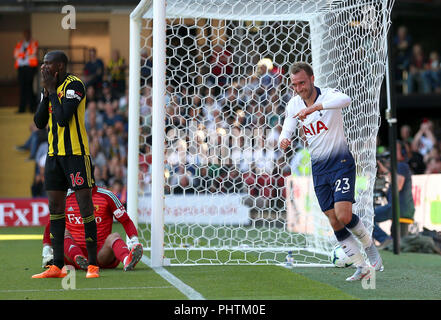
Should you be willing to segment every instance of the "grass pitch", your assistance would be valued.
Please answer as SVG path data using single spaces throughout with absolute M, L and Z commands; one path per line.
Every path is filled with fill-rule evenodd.
M 385 264 L 385 272 L 376 273 L 375 288 L 363 289 L 361 283 L 347 283 L 344 279 L 354 272 L 353 268 L 344 269 L 330 268 L 287 268 L 271 265 L 205 266 L 166 267 L 164 272 L 170 274 L 200 294 L 204 299 L 211 300 L 387 300 L 428 300 L 441 298 L 441 282 L 439 278 L 441 267 L 441 256 L 430 254 L 404 253 L 397 255 L 387 251 L 381 251 Z M 41 272 L 41 241 L 42 227 L 28 227 L 24 228 L 0 228 L 0 250 L 2 259 L 0 277 L 0 300 L 142 300 L 184 300 L 189 298 L 178 287 L 142 262 L 138 264 L 133 272 L 123 272 L 121 264 L 116 270 L 101 270 L 101 277 L 96 279 L 85 279 L 85 271 L 77 271 L 75 278 L 75 290 L 64 290 L 61 285 L 62 279 L 30 279 L 33 274 Z M 10 234 L 30 235 L 31 240 L 1 240 L 11 238 Z M 124 235 L 123 229 L 116 223 L 113 229 Z

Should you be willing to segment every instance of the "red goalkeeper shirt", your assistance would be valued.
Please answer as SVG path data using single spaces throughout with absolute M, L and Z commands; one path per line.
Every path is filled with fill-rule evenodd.
M 123 225 L 127 235 L 130 238 L 138 235 L 136 228 L 127 213 L 123 205 L 114 193 L 107 189 L 95 186 L 92 190 L 92 197 L 94 208 L 94 214 L 97 226 L 97 244 L 98 248 L 103 245 L 107 237 L 111 234 L 113 221 L 114 218 Z M 70 233 L 77 244 L 82 248 L 86 248 L 84 227 L 75 195 L 74 191 L 69 191 L 66 200 L 65 214 L 66 228 Z M 50 244 L 49 229 L 49 223 L 46 228 L 43 243 L 46 244 Z

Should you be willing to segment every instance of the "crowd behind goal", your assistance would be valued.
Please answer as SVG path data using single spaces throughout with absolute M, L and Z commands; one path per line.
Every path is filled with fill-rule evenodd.
M 193 193 L 244 193 L 256 198 L 279 199 L 285 196 L 285 176 L 308 174 L 309 157 L 303 148 L 301 139 L 294 142 L 292 151 L 284 155 L 276 148 L 282 125 L 285 107 L 292 95 L 286 71 L 290 66 L 279 66 L 269 57 L 259 61 L 252 72 L 242 75 L 234 74 L 235 70 L 229 66 L 229 60 L 234 52 L 213 50 L 209 76 L 205 84 L 197 87 L 181 85 L 176 86 L 168 85 L 166 99 L 166 193 L 180 194 Z M 97 56 L 100 51 L 92 50 L 89 63 L 103 65 L 102 72 L 94 83 L 87 81 L 91 71 L 85 67 L 82 77 L 85 81 L 87 96 L 86 127 L 89 137 L 91 154 L 95 168 L 94 173 L 97 185 L 107 187 L 117 194 L 122 202 L 126 203 L 128 115 L 128 89 L 125 84 L 126 65 L 116 53 L 107 67 Z M 441 145 L 440 132 L 436 131 L 437 126 L 429 119 L 424 118 L 417 132 L 413 132 L 409 124 L 400 124 L 399 138 L 406 144 L 410 166 L 414 174 L 429 173 L 441 173 Z M 152 104 L 151 75 L 152 61 L 144 57 L 141 62 L 142 88 L 140 105 L 141 123 L 139 160 L 141 188 L 147 195 L 151 190 L 151 118 Z M 407 82 L 414 81 L 421 89 L 427 87 L 420 83 L 427 83 L 429 73 L 433 75 L 431 91 L 439 92 L 439 61 L 437 72 L 420 72 L 421 82 L 415 82 L 414 64 L 420 61 L 414 57 L 418 50 L 410 50 L 418 44 L 413 44 L 404 27 L 399 27 L 395 38 L 393 51 L 397 56 L 397 69 L 407 71 Z M 30 125 L 31 134 L 26 144 L 31 151 L 30 159 L 36 162 L 34 182 L 31 188 L 33 197 L 45 196 L 43 171 L 47 147 L 46 130 L 39 130 Z M 378 140 L 380 153 L 385 149 Z M 435 65 L 427 60 L 427 68 Z M 115 72 L 114 66 L 119 64 L 119 72 Z M 430 54 L 431 62 L 435 56 Z

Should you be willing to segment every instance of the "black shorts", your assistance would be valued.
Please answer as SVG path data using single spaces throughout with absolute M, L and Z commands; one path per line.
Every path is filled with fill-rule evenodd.
M 45 166 L 45 190 L 56 190 L 65 191 L 69 188 L 76 190 L 87 188 L 92 188 L 95 184 L 93 172 L 94 171 L 91 159 L 91 157 L 87 155 L 71 155 L 67 156 L 47 156 Z

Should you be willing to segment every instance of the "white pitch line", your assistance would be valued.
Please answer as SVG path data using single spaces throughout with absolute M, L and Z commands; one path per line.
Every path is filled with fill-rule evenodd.
M 6 293 L 27 292 L 52 292 L 73 291 L 80 291 L 113 290 L 129 290 L 150 289 L 165 289 L 174 288 L 171 286 L 147 286 L 145 287 L 130 287 L 108 288 L 79 288 L 70 290 L 62 289 L 27 289 L 19 290 L 21 289 L 13 290 L 0 290 L 0 293 Z
M 191 300 L 205 300 L 205 298 L 198 292 L 183 282 L 178 278 L 172 274 L 162 267 L 157 267 L 152 269 L 186 296 Z M 141 261 L 148 266 L 151 267 L 151 260 L 147 257 L 143 255 Z

